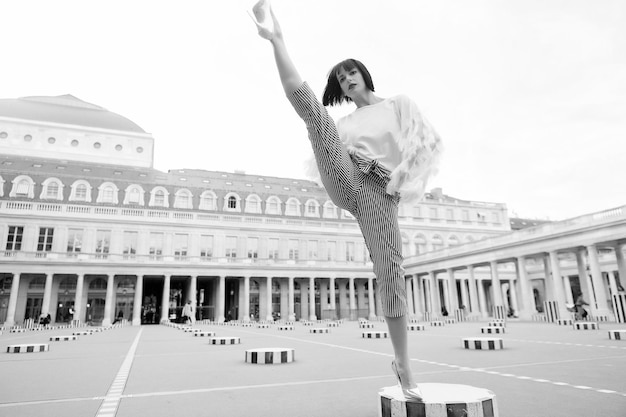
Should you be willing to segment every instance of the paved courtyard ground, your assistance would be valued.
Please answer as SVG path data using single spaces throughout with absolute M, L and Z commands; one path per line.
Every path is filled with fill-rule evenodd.
M 296 323 L 292 331 L 278 330 L 276 324 L 266 329 L 252 327 L 197 325 L 201 329 L 215 331 L 218 336 L 241 337 L 241 345 L 210 345 L 206 338 L 163 325 L 115 328 L 68 342 L 50 342 L 50 336 L 72 334 L 71 328 L 22 333 L 3 332 L 0 339 L 0 416 L 21 417 L 105 417 L 286 416 L 319 417 L 339 416 L 374 417 L 378 415 L 378 390 L 396 384 L 390 368 L 392 349 L 389 339 L 364 339 L 357 322 L 345 322 L 328 333 L 312 334 L 309 327 Z M 425 330 L 410 332 L 411 355 L 416 379 L 421 382 L 471 385 L 489 389 L 496 394 L 500 417 L 626 417 L 626 340 L 608 340 L 608 329 L 626 329 L 626 325 L 611 323 L 600 324 L 600 330 L 575 330 L 571 327 L 545 323 L 512 321 L 501 336 L 505 349 L 488 351 L 463 349 L 462 337 L 481 337 L 482 322 L 457 323 L 439 327 L 426 326 Z M 295 361 L 287 364 L 259 365 L 244 362 L 246 349 L 283 347 L 295 349 Z M 50 343 L 49 352 L 19 354 L 5 353 L 9 344 Z M 376 321 L 374 330 L 386 330 L 385 324 Z

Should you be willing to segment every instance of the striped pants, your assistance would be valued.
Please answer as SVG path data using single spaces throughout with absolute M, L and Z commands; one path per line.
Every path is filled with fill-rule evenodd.
M 329 116 L 305 83 L 290 99 L 292 104 L 307 126 L 311 143 L 324 187 L 335 205 L 351 213 L 357 220 L 372 260 L 379 295 L 385 317 L 400 317 L 407 314 L 407 302 L 402 253 L 402 241 L 398 221 L 398 212 L 399 196 L 388 195 L 385 188 L 389 180 L 388 171 L 378 165 L 377 161 L 368 161 L 356 155 L 350 155 L 340 140 L 334 122 Z

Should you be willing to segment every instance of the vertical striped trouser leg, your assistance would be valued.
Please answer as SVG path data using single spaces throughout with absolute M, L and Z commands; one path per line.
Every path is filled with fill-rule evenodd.
M 363 175 L 362 184 L 357 194 L 357 211 L 356 216 L 370 254 L 376 276 L 377 290 L 380 297 L 384 315 L 388 317 L 400 317 L 408 314 L 407 305 L 406 286 L 402 264 L 402 241 L 398 221 L 398 211 L 399 197 L 389 195 L 386 191 L 387 180 L 371 173 Z

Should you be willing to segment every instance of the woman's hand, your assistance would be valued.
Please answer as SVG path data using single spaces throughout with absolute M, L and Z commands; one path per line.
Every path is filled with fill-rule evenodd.
M 249 13 L 253 21 L 257 27 L 258 32 L 261 37 L 270 41 L 280 38 L 282 38 L 282 31 L 270 5 L 269 0 L 259 0 L 253 7 L 252 14 Z

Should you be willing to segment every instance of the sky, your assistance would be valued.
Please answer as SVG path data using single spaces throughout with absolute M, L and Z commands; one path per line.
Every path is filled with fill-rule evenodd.
M 439 174 L 429 185 L 457 199 L 507 204 L 510 216 L 559 220 L 626 205 L 626 0 L 272 0 L 273 8 L 282 26 L 289 52 L 301 75 L 321 98 L 329 68 L 345 58 L 358 58 L 370 69 L 378 97 L 405 94 L 412 98 L 443 139 L 446 150 Z M 286 101 L 276 70 L 270 43 L 260 38 L 248 14 L 255 1 L 233 0 L 91 0 L 26 0 L 0 2 L 0 98 L 69 94 L 129 118 L 155 137 L 154 168 L 159 170 L 200 169 L 305 179 L 305 164 L 311 153 L 304 124 Z M 353 110 L 353 104 L 328 110 L 335 120 Z

